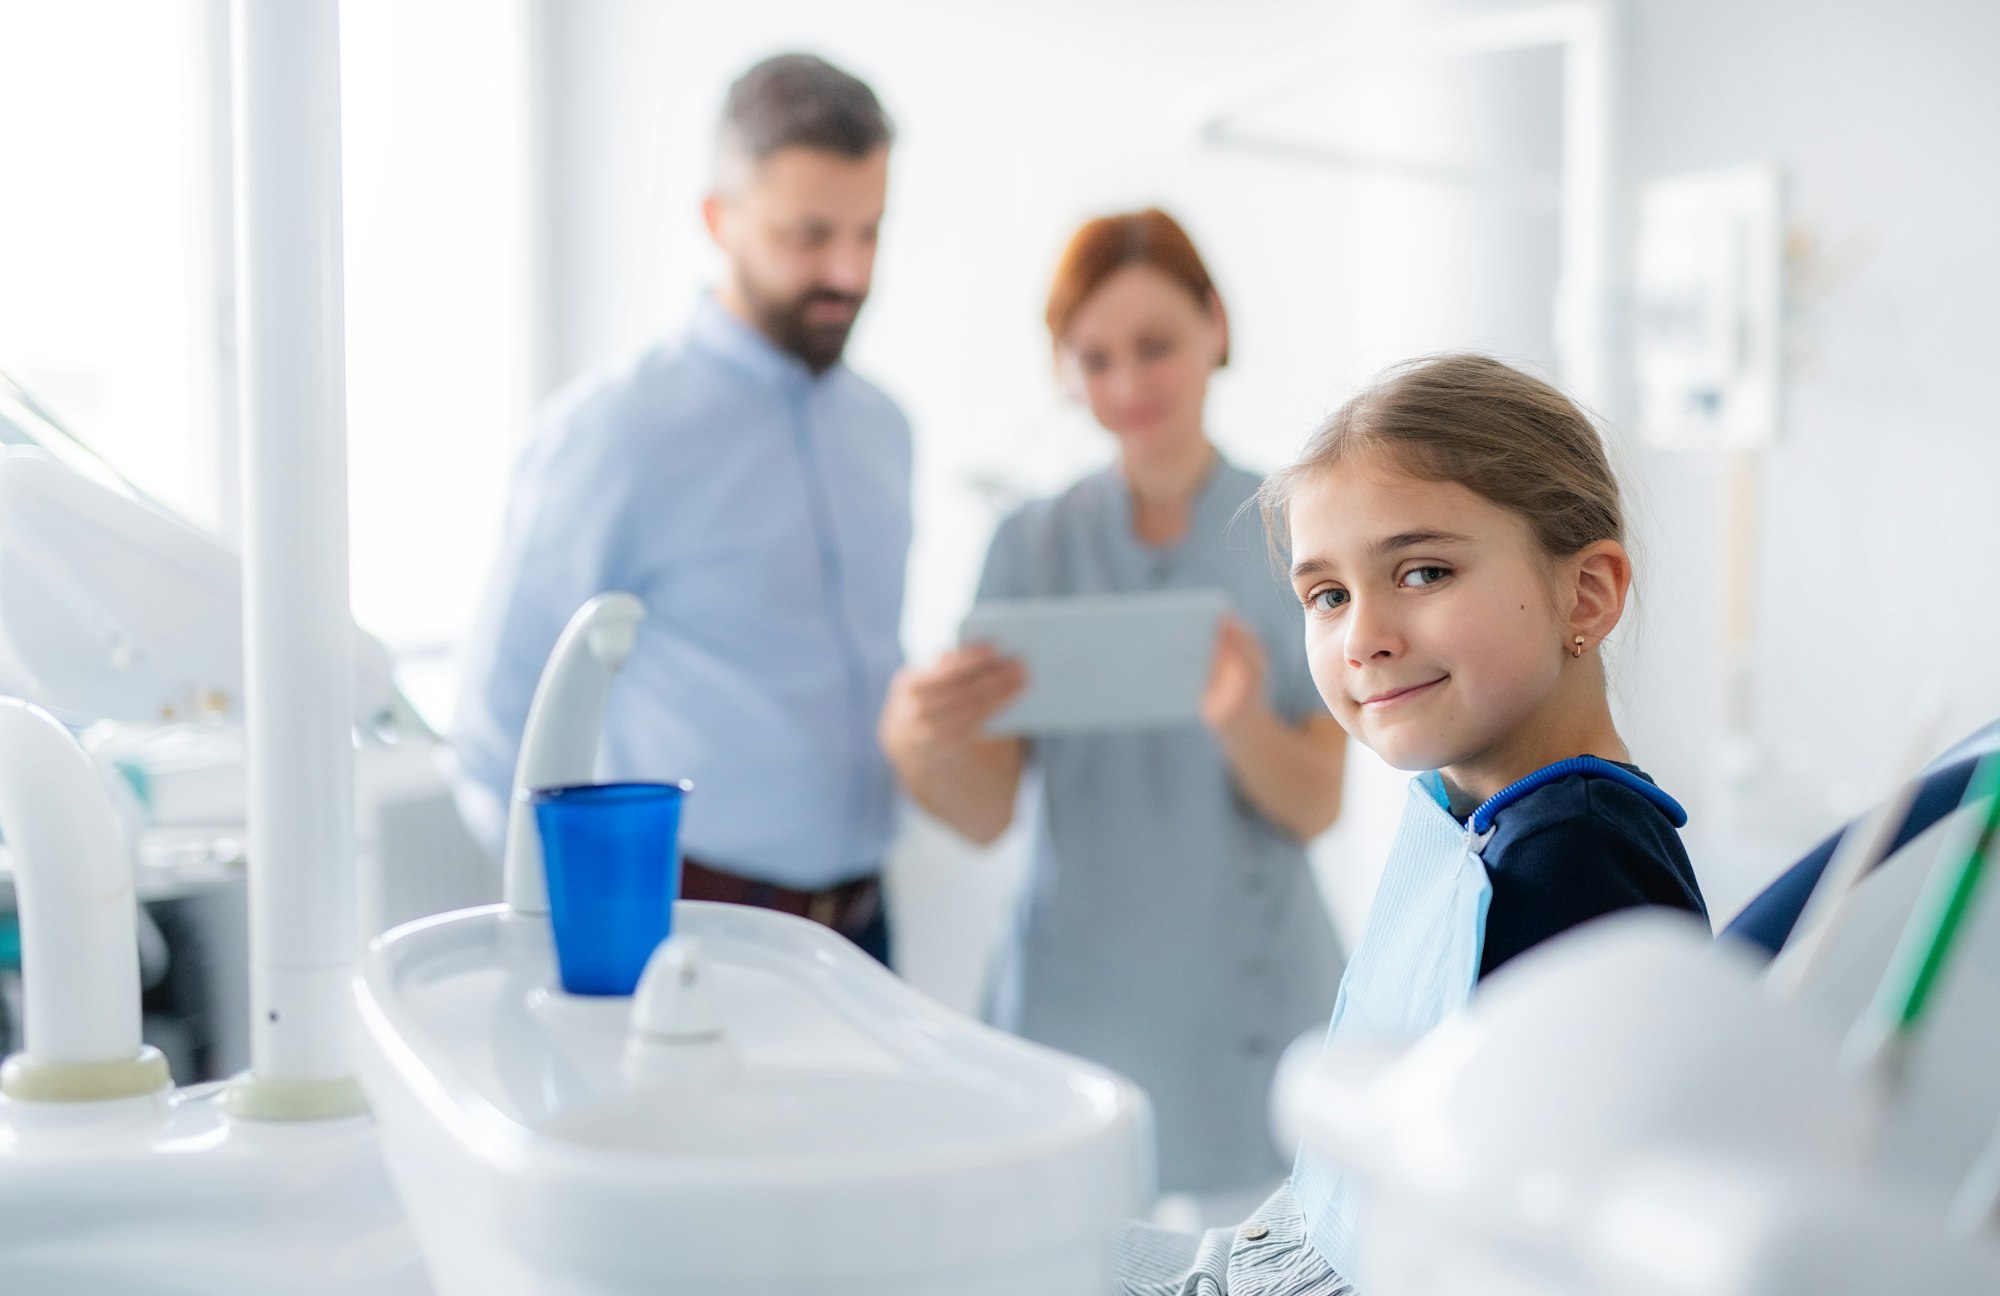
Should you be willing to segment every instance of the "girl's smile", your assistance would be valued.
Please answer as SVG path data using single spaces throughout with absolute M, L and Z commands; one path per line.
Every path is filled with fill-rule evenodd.
M 1394 688 L 1361 700 L 1361 706 L 1378 710 L 1405 703 L 1427 694 L 1427 691 L 1447 681 L 1449 676 L 1441 676 L 1427 682 Z

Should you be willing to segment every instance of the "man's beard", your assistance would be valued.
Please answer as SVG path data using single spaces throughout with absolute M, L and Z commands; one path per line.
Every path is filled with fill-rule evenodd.
M 817 287 L 788 300 L 779 300 L 765 294 L 740 273 L 737 286 L 759 329 L 777 347 L 801 360 L 815 375 L 823 374 L 840 360 L 844 347 L 865 297 Z M 856 312 L 845 321 L 833 324 L 809 322 L 806 312 L 815 304 L 823 302 L 853 303 Z

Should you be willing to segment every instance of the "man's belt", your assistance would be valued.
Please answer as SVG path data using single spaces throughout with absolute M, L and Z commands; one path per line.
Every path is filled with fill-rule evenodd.
M 880 876 L 868 875 L 820 891 L 803 891 L 746 877 L 685 857 L 682 864 L 681 898 L 748 905 L 805 917 L 848 937 L 863 930 L 876 917 L 881 905 Z

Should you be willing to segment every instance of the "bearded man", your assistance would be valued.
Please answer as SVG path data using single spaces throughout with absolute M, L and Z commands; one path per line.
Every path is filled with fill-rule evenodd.
M 910 528 L 910 426 L 891 399 L 840 362 L 845 343 L 870 287 L 893 129 L 869 86 L 818 58 L 792 53 L 757 64 L 731 86 L 718 132 L 713 190 L 702 205 L 707 228 L 727 259 L 727 278 L 701 298 L 684 334 L 562 392 L 517 467 L 501 554 L 466 652 L 453 736 L 459 805 L 473 831 L 498 856 L 519 742 L 537 677 L 565 622 L 592 595 L 617 589 L 637 595 L 648 610 L 605 715 L 600 779 L 695 782 L 682 822 L 683 896 L 781 909 L 822 921 L 887 963 L 889 937 L 879 878 L 892 827 L 894 779 L 873 735 L 890 677 L 901 661 L 898 633 Z

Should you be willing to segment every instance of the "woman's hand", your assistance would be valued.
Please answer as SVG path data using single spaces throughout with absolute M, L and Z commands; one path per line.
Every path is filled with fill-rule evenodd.
M 1267 658 L 1262 645 L 1253 632 L 1233 615 L 1225 615 L 1219 631 L 1209 679 L 1201 703 L 1201 717 L 1205 725 L 1220 737 L 1240 728 L 1247 719 L 1269 710 L 1265 697 Z
M 1303 843 L 1334 823 L 1340 808 L 1346 736 L 1332 716 L 1319 713 L 1294 723 L 1282 718 L 1265 697 L 1267 658 L 1261 643 L 1243 623 L 1232 616 L 1224 619 L 1202 705 L 1202 720 L 1214 734 L 1242 794 L 1266 818 Z
M 991 843 L 1010 823 L 1027 744 L 1019 738 L 991 738 L 982 733 L 985 723 L 1026 685 L 1026 672 L 1018 660 L 1002 657 L 988 646 L 981 645 L 949 651 L 927 668 L 906 668 L 893 675 L 878 728 L 879 743 L 916 803 L 974 842 Z
M 916 771 L 935 768 L 963 757 L 982 736 L 983 724 L 1016 696 L 1026 684 L 1026 671 L 1017 659 L 1003 657 L 986 644 L 950 650 L 927 668 L 904 667 L 892 677 L 878 731 L 883 749 L 909 782 Z

